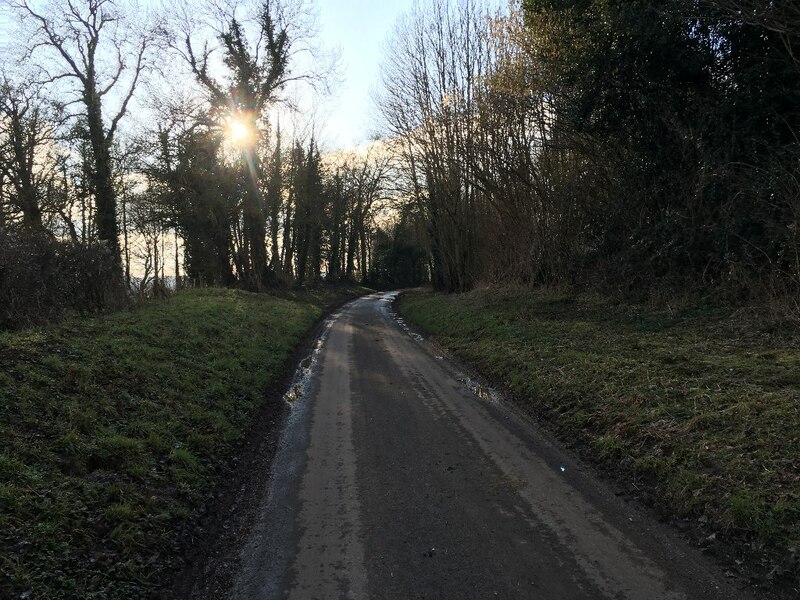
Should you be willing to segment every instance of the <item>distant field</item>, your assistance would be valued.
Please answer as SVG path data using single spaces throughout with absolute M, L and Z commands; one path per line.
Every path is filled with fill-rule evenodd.
M 643 498 L 687 520 L 712 551 L 720 540 L 735 541 L 734 563 L 756 565 L 769 579 L 782 574 L 797 578 L 800 544 L 800 331 L 794 322 L 780 323 L 743 310 L 735 313 L 706 308 L 663 310 L 617 304 L 592 296 L 575 297 L 516 289 L 446 296 L 417 291 L 402 296 L 400 311 L 509 394 L 525 410 L 537 416 L 567 444 L 581 447 L 586 454 L 626 479 Z
M 359 293 L 353 289 L 284 293 L 285 298 L 227 290 L 185 290 L 168 301 L 148 303 L 137 309 L 87 319 L 75 318 L 56 326 L 0 334 L 0 581 L 0 597 L 63 598 L 129 598 L 146 596 L 175 558 L 175 531 L 192 524 L 236 443 L 242 437 L 270 387 L 276 383 L 297 346 L 329 304 Z

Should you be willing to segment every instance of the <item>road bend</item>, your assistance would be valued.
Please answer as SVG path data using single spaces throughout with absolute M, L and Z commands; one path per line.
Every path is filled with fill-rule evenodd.
M 647 515 L 626 503 L 512 408 L 471 384 L 458 365 L 437 353 L 434 347 L 409 331 L 390 309 L 394 294 L 375 294 L 350 303 L 330 320 L 284 430 L 259 514 L 243 547 L 231 597 L 261 599 L 490 599 L 595 600 L 599 599 L 662 600 L 738 599 L 751 597 L 731 585 L 703 556 Z

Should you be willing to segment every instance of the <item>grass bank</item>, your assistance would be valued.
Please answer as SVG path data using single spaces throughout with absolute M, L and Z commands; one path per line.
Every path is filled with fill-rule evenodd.
M 0 334 L 0 569 L 0 597 L 61 598 L 130 598 L 147 596 L 177 562 L 179 532 L 189 529 L 204 509 L 204 502 L 257 411 L 263 410 L 267 393 L 282 375 L 296 347 L 329 305 L 358 294 L 358 289 L 342 289 L 284 293 L 282 297 L 228 290 L 190 290 L 163 302 L 150 302 L 137 309 L 90 318 L 72 318 L 56 326 Z
M 751 567 L 769 578 L 798 581 L 800 538 L 800 330 L 796 323 L 760 319 L 755 313 L 697 307 L 675 310 L 616 304 L 602 298 L 525 290 L 482 290 L 462 295 L 446 296 L 417 291 L 402 296 L 399 311 L 510 395 L 523 409 L 539 418 L 568 445 L 580 447 L 584 454 L 613 471 L 646 501 L 668 510 L 711 552 L 724 552 L 732 564 L 752 573 Z

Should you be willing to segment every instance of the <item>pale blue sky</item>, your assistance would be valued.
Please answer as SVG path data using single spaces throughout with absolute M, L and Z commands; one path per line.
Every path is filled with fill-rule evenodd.
M 412 7 L 414 0 L 317 0 L 319 11 L 319 23 L 325 44 L 330 47 L 340 47 L 342 54 L 341 72 L 343 81 L 335 96 L 325 111 L 326 123 L 325 130 L 331 144 L 344 148 L 355 146 L 366 140 L 375 128 L 374 109 L 370 91 L 379 86 L 384 43 L 393 30 L 398 17 Z

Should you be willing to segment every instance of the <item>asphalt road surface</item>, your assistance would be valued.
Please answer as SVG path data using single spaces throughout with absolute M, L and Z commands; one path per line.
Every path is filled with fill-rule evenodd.
M 231 598 L 342 599 L 512 599 L 573 600 L 583 599 L 688 600 L 749 598 L 733 586 L 700 554 L 654 520 L 625 503 L 513 409 L 466 381 L 459 367 L 409 331 L 391 310 L 392 294 L 377 294 L 352 302 L 333 317 L 302 382 L 294 389 L 292 413 L 282 437 L 259 514 L 244 544 Z

